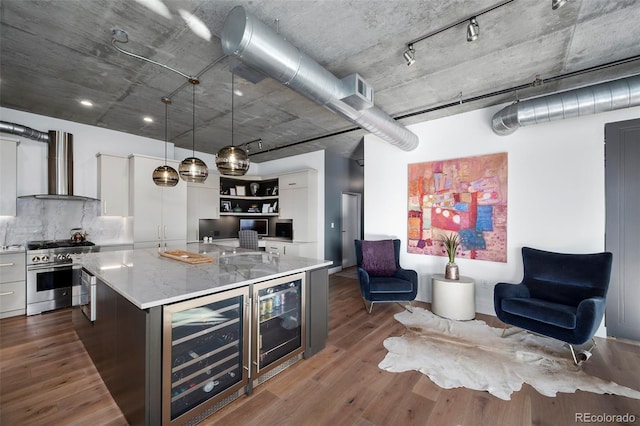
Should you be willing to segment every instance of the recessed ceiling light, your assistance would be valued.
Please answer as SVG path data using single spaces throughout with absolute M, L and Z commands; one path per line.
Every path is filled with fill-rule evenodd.
M 81 100 L 80 103 L 84 106 L 88 107 L 92 107 L 93 105 L 93 103 L 91 101 L 87 100 Z
M 153 118 L 146 116 L 148 117 L 144 117 L 143 120 L 146 122 L 150 123 L 154 121 Z

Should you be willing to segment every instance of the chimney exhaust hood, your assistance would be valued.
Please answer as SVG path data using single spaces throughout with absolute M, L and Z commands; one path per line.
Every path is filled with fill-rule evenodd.
M 18 198 L 30 198 L 78 201 L 97 200 L 94 198 L 74 195 L 73 190 L 73 135 L 70 133 L 52 130 L 46 133 L 13 123 L 4 122 L 0 122 L 0 132 L 12 134 L 28 138 L 47 143 L 48 147 L 48 194 L 42 194 L 22 196 Z

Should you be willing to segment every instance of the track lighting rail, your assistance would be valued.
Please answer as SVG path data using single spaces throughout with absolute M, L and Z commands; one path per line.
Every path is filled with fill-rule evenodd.
M 407 47 L 411 46 L 426 39 L 464 23 L 468 23 L 471 19 L 476 18 L 482 15 L 492 11 L 512 2 L 516 0 L 507 0 L 488 8 L 482 10 L 465 18 L 455 22 L 440 29 L 431 32 L 421 36 L 407 43 Z

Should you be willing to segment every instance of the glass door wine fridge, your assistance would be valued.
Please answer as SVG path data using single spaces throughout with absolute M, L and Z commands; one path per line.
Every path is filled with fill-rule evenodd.
M 304 350 L 305 328 L 304 298 L 305 294 L 305 275 L 301 273 L 253 285 L 253 306 L 254 312 L 252 344 L 252 385 L 256 386 L 274 375 L 294 362 L 300 359 Z
M 181 424 L 205 417 L 210 413 L 220 408 L 218 404 L 223 404 L 243 394 L 249 379 L 248 375 L 249 311 L 249 289 L 245 287 L 209 296 L 165 306 L 163 316 L 163 424 Z

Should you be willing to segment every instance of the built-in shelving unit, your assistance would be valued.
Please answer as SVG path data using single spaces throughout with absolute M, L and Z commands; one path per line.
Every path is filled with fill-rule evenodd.
M 278 204 L 279 200 L 278 189 L 278 178 L 265 179 L 255 176 L 250 177 L 240 177 L 234 178 L 224 177 L 220 177 L 220 216 L 258 216 L 263 217 L 278 216 Z

